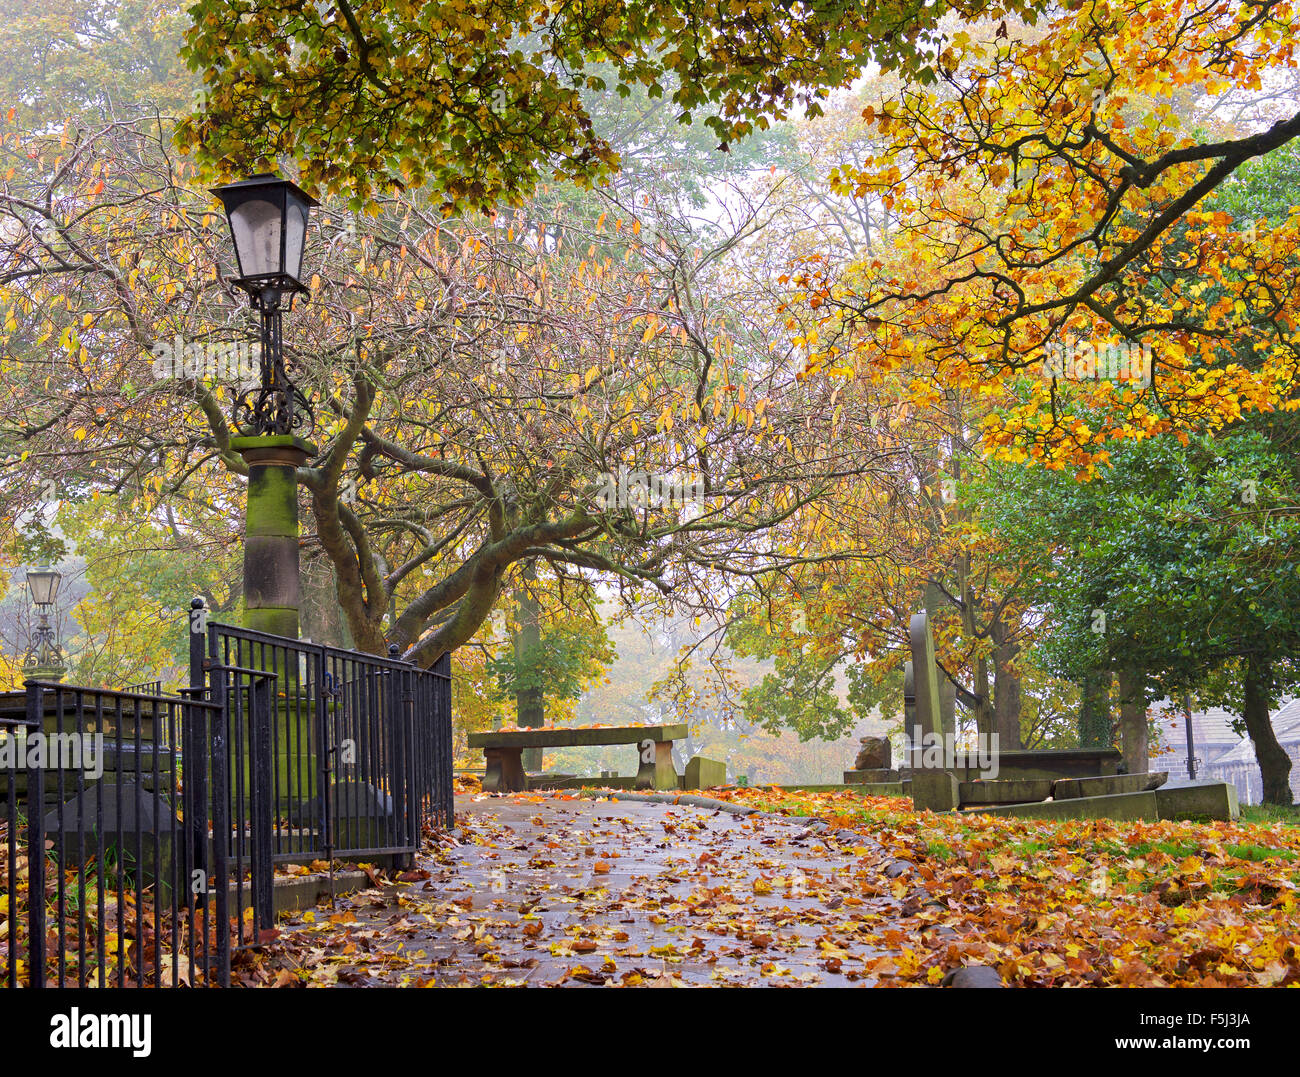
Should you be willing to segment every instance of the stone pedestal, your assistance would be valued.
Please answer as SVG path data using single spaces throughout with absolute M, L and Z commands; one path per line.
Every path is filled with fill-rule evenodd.
M 249 478 L 245 529 L 244 572 L 245 624 L 250 629 L 293 638 L 299 636 L 300 585 L 299 580 L 299 525 L 296 471 L 315 455 L 315 446 L 292 435 L 261 435 L 232 438 L 231 447 L 242 455 L 249 467 Z
M 843 771 L 843 780 L 845 784 L 856 784 L 890 782 L 896 782 L 902 780 L 902 775 L 899 770 L 891 768 L 874 768 L 870 769 L 855 769 Z
M 485 772 L 482 789 L 486 792 L 517 792 L 526 791 L 527 781 L 522 763 L 522 748 L 514 747 L 490 747 L 484 749 L 485 763 Z
M 231 447 L 242 455 L 249 468 L 244 555 L 244 624 L 249 629 L 297 640 L 301 599 L 299 568 L 299 522 L 296 472 L 315 454 L 315 446 L 293 435 L 258 435 L 232 438 Z M 311 719 L 299 720 L 285 693 L 289 690 L 285 670 L 275 668 L 280 651 L 268 654 L 267 671 L 278 674 L 272 706 L 272 736 L 279 764 L 273 780 L 278 802 L 284 799 L 306 800 L 315 795 L 317 779 L 313 746 L 309 745 Z
M 313 705 L 306 695 L 276 700 L 272 708 L 273 761 L 272 786 L 277 804 L 309 800 L 317 796 L 319 773 L 317 731 Z
M 687 762 L 685 770 L 685 789 L 704 789 L 726 785 L 726 763 L 699 756 L 695 756 Z

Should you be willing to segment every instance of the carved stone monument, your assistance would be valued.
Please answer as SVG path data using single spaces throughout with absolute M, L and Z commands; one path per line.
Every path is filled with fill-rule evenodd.
M 949 771 L 925 765 L 927 758 L 933 754 L 921 751 L 924 742 L 948 744 L 955 734 L 955 729 L 945 728 L 945 716 L 942 712 L 937 665 L 927 612 L 912 615 L 909 628 L 914 696 L 914 716 L 909 733 L 911 740 L 911 791 L 915 810 L 953 811 L 959 806 L 959 785 L 957 777 Z
M 892 752 L 889 740 L 885 737 L 868 736 L 861 738 L 859 742 L 861 746 L 854 763 L 854 769 L 861 770 L 889 770 L 892 766 Z

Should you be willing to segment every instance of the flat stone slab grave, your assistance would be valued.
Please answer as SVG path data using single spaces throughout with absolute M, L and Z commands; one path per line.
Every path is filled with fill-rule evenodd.
M 997 815 L 1047 819 L 1082 819 L 1105 818 L 1117 820 L 1163 820 L 1204 819 L 1233 820 L 1240 816 L 1235 786 L 1221 781 L 1183 782 L 1165 785 L 1151 779 L 1152 788 L 1136 791 L 1097 795 L 1076 796 L 1037 803 L 1025 803 L 962 809 L 966 811 Z M 1154 775 L 1129 777 L 1154 779 Z
M 469 747 L 484 749 L 486 771 L 482 784 L 485 792 L 521 792 L 527 789 L 527 781 L 522 764 L 522 751 L 526 748 L 550 748 L 629 744 L 636 745 L 639 751 L 639 767 L 635 782 L 636 789 L 677 790 L 680 786 L 672 758 L 672 743 L 687 738 L 688 732 L 685 722 L 658 726 L 632 726 L 545 728 L 475 733 L 469 735 Z

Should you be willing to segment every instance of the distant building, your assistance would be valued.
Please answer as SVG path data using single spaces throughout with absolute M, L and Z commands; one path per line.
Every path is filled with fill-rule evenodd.
M 1241 804 L 1259 804 L 1262 800 L 1262 781 L 1252 742 L 1231 728 L 1236 716 L 1219 707 L 1191 714 L 1191 721 L 1198 778 L 1213 778 L 1234 784 Z M 1171 778 L 1187 778 L 1187 722 L 1181 710 L 1166 700 L 1154 705 L 1155 725 L 1160 733 L 1159 753 L 1151 761 L 1152 770 L 1168 771 Z M 1292 761 L 1291 784 L 1294 792 L 1300 782 L 1300 698 L 1285 700 L 1271 716 L 1272 726 L 1279 742 Z

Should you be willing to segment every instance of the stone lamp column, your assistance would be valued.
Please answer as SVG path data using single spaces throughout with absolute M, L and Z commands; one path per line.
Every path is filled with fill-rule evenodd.
M 231 447 L 242 455 L 249 467 L 244 564 L 245 625 L 250 629 L 296 639 L 299 635 L 300 604 L 298 495 L 296 473 L 316 452 L 315 446 L 297 436 L 267 434 L 232 438 Z
M 291 639 L 299 639 L 301 595 L 299 569 L 299 522 L 296 472 L 317 452 L 314 445 L 294 435 L 264 434 L 232 438 L 232 448 L 241 454 L 249 466 L 244 563 L 245 628 Z M 297 670 L 279 668 L 284 652 L 275 649 L 265 659 L 264 668 L 277 674 L 271 707 L 276 773 L 276 803 L 296 805 L 317 795 L 318 764 L 310 715 L 311 701 L 300 687 L 294 688 Z M 251 788 L 251 777 L 245 774 L 245 789 Z

